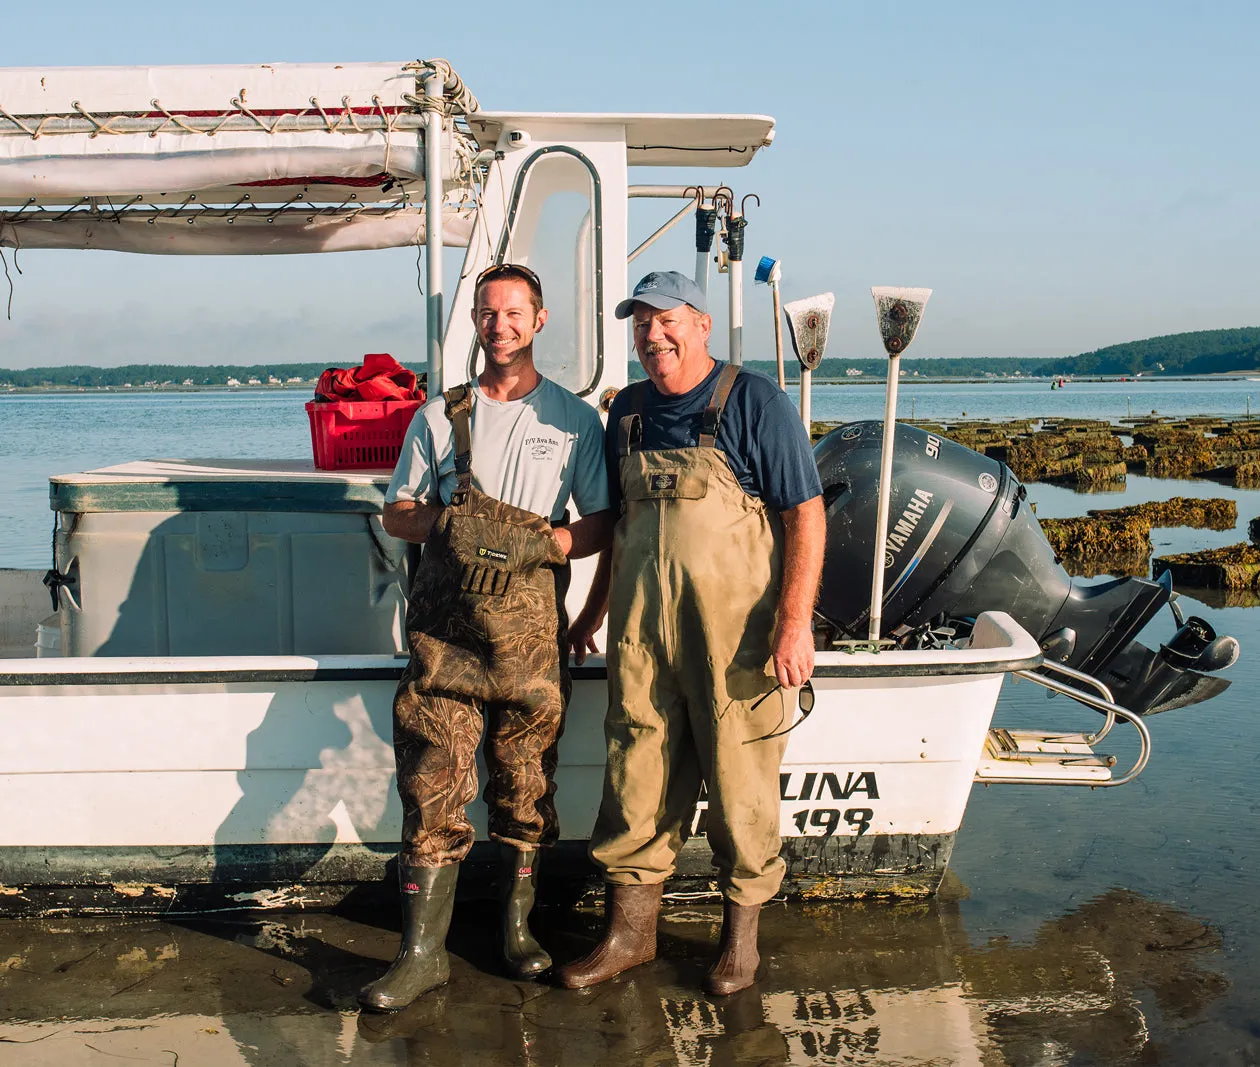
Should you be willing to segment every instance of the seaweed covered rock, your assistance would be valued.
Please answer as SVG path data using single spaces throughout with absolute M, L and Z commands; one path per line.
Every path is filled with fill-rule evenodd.
M 1051 546 L 1060 557 L 1080 560 L 1091 559 L 1096 560 L 1114 556 L 1149 556 L 1151 546 L 1149 538 L 1151 523 L 1143 516 L 1134 515 L 1118 518 L 1094 516 L 1058 519 L 1040 519 L 1039 524 Z
M 1127 467 L 1124 462 L 1103 463 L 1091 466 L 1086 458 L 1085 465 L 1077 472 L 1076 485 L 1096 491 L 1101 489 L 1122 490 L 1126 481 Z
M 1260 487 L 1260 420 L 1206 417 L 1176 421 L 1155 417 L 1127 418 L 1119 421 L 1130 427 L 1133 441 L 1127 445 L 1112 422 L 1094 419 L 1000 420 L 910 420 L 912 424 L 1007 464 L 1016 478 L 1025 483 L 1048 482 L 1069 486 L 1084 492 L 1123 489 L 1127 473 L 1134 470 L 1159 478 L 1206 477 L 1231 481 L 1241 487 Z M 811 438 L 816 441 L 840 424 L 817 422 L 811 426 Z
M 1237 503 L 1225 498 L 1205 499 L 1174 497 L 1164 501 L 1155 501 L 1112 509 L 1091 509 L 1085 517 L 1039 520 L 1043 532 L 1065 568 L 1075 576 L 1092 577 L 1101 572 L 1115 575 L 1145 574 L 1152 549 L 1150 535 L 1151 528 L 1179 526 L 1219 530 L 1232 529 L 1237 523 Z
M 1114 520 L 1125 520 L 1135 517 L 1143 518 L 1150 527 L 1174 527 L 1178 526 L 1219 530 L 1233 529 L 1237 522 L 1237 501 L 1225 498 L 1189 498 L 1177 496 L 1164 501 L 1154 501 L 1112 509 L 1097 509 L 1086 512 L 1090 517 Z
M 1241 464 L 1234 469 L 1233 485 L 1238 488 L 1260 488 L 1260 462 Z
M 1236 590 L 1260 588 L 1260 546 L 1246 542 L 1219 548 L 1155 558 L 1153 565 L 1155 577 L 1167 571 L 1178 588 L 1218 588 Z
M 1017 478 L 1025 482 L 1040 481 L 1063 482 L 1084 486 L 1122 482 L 1127 472 L 1123 442 L 1106 423 L 1083 422 L 1070 424 L 1057 424 L 1012 440 L 1007 452 L 1006 461 Z
M 1154 477 L 1238 477 L 1237 472 L 1240 467 L 1260 462 L 1260 437 L 1249 422 L 1223 422 L 1219 420 L 1205 419 L 1184 422 L 1135 427 L 1133 431 L 1133 448 L 1143 447 L 1147 453 L 1145 465 L 1146 473 Z

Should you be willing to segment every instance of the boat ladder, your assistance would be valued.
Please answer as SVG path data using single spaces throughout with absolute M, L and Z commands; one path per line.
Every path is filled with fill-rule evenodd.
M 1107 686 L 1091 676 L 1053 661 L 1044 661 L 1038 669 L 1012 672 L 1017 676 L 1069 697 L 1104 714 L 1106 720 L 1099 731 L 1089 734 L 994 727 L 989 729 L 973 781 L 987 784 L 1023 784 L 1108 787 L 1126 784 L 1138 776 L 1148 762 L 1151 742 L 1148 729 L 1140 716 L 1116 704 Z M 1116 757 L 1095 752 L 1093 747 L 1109 733 L 1118 720 L 1130 721 L 1138 731 L 1141 748 L 1134 765 L 1122 775 L 1115 775 Z M 1074 682 L 1096 689 L 1098 696 L 1051 676 L 1048 672 L 1060 674 Z

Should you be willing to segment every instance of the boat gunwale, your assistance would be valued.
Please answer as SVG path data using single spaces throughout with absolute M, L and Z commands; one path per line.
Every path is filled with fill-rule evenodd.
M 50 669 L 48 660 L 12 660 L 6 670 L 0 670 L 0 687 L 67 688 L 152 685 L 158 686 L 243 683 L 292 683 L 348 681 L 398 681 L 406 664 L 390 656 L 388 662 L 353 666 L 273 666 L 245 669 L 238 667 L 198 667 L 198 657 L 188 657 L 179 661 L 163 660 L 163 666 L 151 668 L 124 667 L 114 670 L 75 671 Z M 813 679 L 851 679 L 986 676 L 1033 669 L 1042 663 L 1041 655 L 949 662 L 936 659 L 927 662 L 875 663 L 849 662 L 816 664 Z M 605 680 L 608 674 L 604 664 L 572 666 L 569 673 L 575 681 Z M 101 662 L 97 657 L 80 657 L 77 662 Z

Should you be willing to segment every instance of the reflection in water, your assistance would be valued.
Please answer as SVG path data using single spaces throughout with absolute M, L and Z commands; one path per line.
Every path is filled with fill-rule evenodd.
M 1152 1049 L 1201 1021 L 1229 986 L 1213 964 L 1222 942 L 1216 930 L 1177 909 L 1124 890 L 1113 890 L 1042 926 L 1031 943 L 970 944 L 957 904 L 941 901 L 909 905 L 769 906 L 763 921 L 764 976 L 756 986 L 730 998 L 706 998 L 697 991 L 721 922 L 718 907 L 670 908 L 662 918 L 660 959 L 593 990 L 571 992 L 497 977 L 492 912 L 483 904 L 460 904 L 452 934 L 452 983 L 394 1016 L 356 1015 L 354 993 L 393 954 L 397 933 L 343 916 L 271 915 L 262 919 L 174 925 L 155 920 L 10 921 L 0 924 L 0 1036 L 4 1064 L 86 1062 L 91 1051 L 153 1062 L 271 1064 L 687 1064 L 1031 1064 L 1148 1062 Z M 599 931 L 595 916 L 545 910 L 540 932 L 561 959 L 584 950 Z
M 1084 578 L 1137 576 L 1142 577 L 1150 577 L 1150 552 L 1142 554 L 1113 553 L 1104 559 L 1093 557 L 1083 558 L 1070 554 L 1061 557 L 1060 564 L 1069 576 Z
M 1178 592 L 1212 608 L 1243 607 L 1249 608 L 1260 606 L 1260 588 L 1254 587 L 1247 589 L 1223 589 L 1178 587 Z

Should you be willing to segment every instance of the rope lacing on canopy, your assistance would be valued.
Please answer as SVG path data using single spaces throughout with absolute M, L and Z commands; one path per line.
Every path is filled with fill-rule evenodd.
M 10 113 L 0 104 L 0 116 L 12 123 L 34 140 L 39 139 L 43 132 L 43 126 L 48 122 L 63 117 L 61 116 L 43 116 L 39 124 L 34 127 L 29 126 L 19 118 Z
M 479 110 L 479 103 L 447 60 L 440 58 L 419 60 L 407 65 L 406 69 L 440 74 L 443 79 L 442 111 L 447 118 L 459 114 L 467 116 Z M 435 100 L 422 92 L 415 95 L 403 93 L 403 99 L 417 107 L 422 111 L 435 110 L 438 104 Z
M 418 92 L 400 94 L 407 107 L 387 106 L 378 94 L 371 97 L 371 107 L 352 107 L 349 95 L 342 97 L 340 110 L 326 108 L 316 96 L 309 97 L 309 108 L 275 111 L 249 107 L 245 89 L 230 99 L 228 111 L 172 111 L 155 97 L 149 101 L 153 112 L 98 115 L 73 100 L 74 114 L 18 116 L 0 106 L 0 134 L 24 134 L 34 140 L 49 134 L 87 133 L 90 138 L 142 133 L 152 137 L 175 132 L 213 136 L 228 128 L 276 135 L 282 132 L 381 133 L 385 140 L 382 189 L 398 189 L 392 200 L 368 206 L 352 193 L 345 200 L 313 203 L 306 199 L 310 191 L 303 178 L 303 189 L 280 205 L 260 206 L 245 192 L 234 203 L 204 204 L 192 193 L 179 203 L 148 202 L 139 194 L 116 206 L 106 198 L 83 197 L 73 203 L 44 206 L 33 197 L 15 211 L 0 211 L 0 224 L 14 228 L 23 223 L 52 223 L 86 217 L 117 223 L 182 219 L 194 226 L 198 220 L 222 220 L 231 225 L 239 219 L 272 222 L 305 214 L 309 223 L 318 219 L 349 220 L 365 213 L 382 216 L 419 211 L 405 180 L 389 173 L 393 133 L 420 129 L 425 112 L 438 109 L 449 122 L 456 186 L 448 192 L 444 202 L 462 215 L 477 211 L 484 190 L 488 166 L 476 161 L 478 143 L 463 119 L 480 108 L 478 102 L 444 58 L 410 62 L 402 69 L 416 74 Z M 427 97 L 421 84 L 428 73 L 441 75 L 444 95 L 438 99 Z M 284 179 L 270 179 L 260 184 L 279 185 Z M 101 212 L 100 199 L 110 207 L 108 213 Z M 17 229 L 10 229 L 11 241 L 16 244 Z
M 347 95 L 342 98 L 340 112 L 326 110 L 315 96 L 310 98 L 311 108 L 274 112 L 256 111 L 249 106 L 243 90 L 241 94 L 230 99 L 231 109 L 214 114 L 173 112 L 155 97 L 149 101 L 154 112 L 148 114 L 124 113 L 98 116 L 73 100 L 74 115 L 43 115 L 33 126 L 29 117 L 15 116 L 0 104 L 0 116 L 16 127 L 7 133 L 21 132 L 34 139 L 50 134 L 88 133 L 92 138 L 105 134 L 116 136 L 144 133 L 151 137 L 173 132 L 213 136 L 242 119 L 248 119 L 252 125 L 247 128 L 273 135 L 286 132 L 370 133 L 384 131 L 387 135 L 398 129 L 408 114 L 414 114 L 413 108 L 388 108 L 377 94 L 372 95 L 372 107 L 354 108 Z M 302 119 L 317 116 L 321 124 L 303 129 Z M 367 116 L 379 117 L 380 122 L 365 124 L 362 119 Z M 84 119 L 89 126 L 86 130 L 75 119 Z M 413 121 L 412 129 L 420 125 Z
M 408 108 L 387 107 L 377 94 L 371 97 L 373 107 L 352 107 L 348 94 L 342 97 L 340 114 L 328 112 L 315 96 L 309 97 L 310 108 L 277 111 L 257 110 L 248 105 L 245 88 L 229 100 L 230 109 L 217 113 L 200 111 L 173 112 L 156 98 L 149 100 L 153 113 L 123 112 L 100 116 L 72 100 L 73 113 L 35 116 L 14 115 L 0 103 L 0 117 L 12 127 L 0 123 L 0 133 L 22 133 L 36 140 L 45 135 L 87 132 L 90 137 L 146 133 L 152 137 L 175 131 L 212 136 L 243 119 L 250 121 L 248 128 L 272 134 L 300 128 L 302 119 L 318 116 L 326 133 L 372 132 L 383 127 L 387 136 L 397 128 L 403 117 L 440 109 L 445 117 L 466 116 L 480 109 L 477 101 L 445 59 L 410 62 L 402 69 L 417 73 L 419 83 L 428 72 L 439 74 L 443 80 L 443 94 L 439 101 L 427 96 L 419 84 L 415 93 L 400 94 Z M 360 119 L 369 115 L 380 118 L 380 124 L 365 125 Z
M 73 109 L 97 127 L 89 136 L 95 137 L 102 133 L 115 134 L 119 132 L 111 126 L 122 117 L 117 115 L 110 116 L 103 121 L 90 114 L 77 100 L 72 102 Z
M 231 204 L 208 204 L 198 201 L 197 194 L 189 194 L 177 203 L 145 203 L 143 195 L 135 195 L 125 203 L 116 205 L 107 197 L 82 197 L 74 204 L 49 208 L 32 199 L 14 211 L 0 211 L 0 225 L 16 228 L 27 223 L 55 223 L 89 217 L 97 220 L 120 223 L 144 221 L 151 225 L 160 220 L 181 220 L 192 226 L 201 220 L 221 220 L 230 226 L 240 219 L 272 223 L 284 218 L 305 217 L 306 222 L 313 223 L 318 219 L 348 221 L 363 215 L 387 218 L 406 213 L 422 214 L 422 205 L 401 184 L 397 198 L 385 203 L 364 203 L 352 192 L 341 202 L 314 203 L 307 199 L 309 189 L 294 193 L 282 204 L 262 205 L 254 202 L 250 193 L 244 192 Z M 464 216 L 475 212 L 479 201 L 475 190 L 461 187 L 456 195 L 448 194 L 444 206 Z

